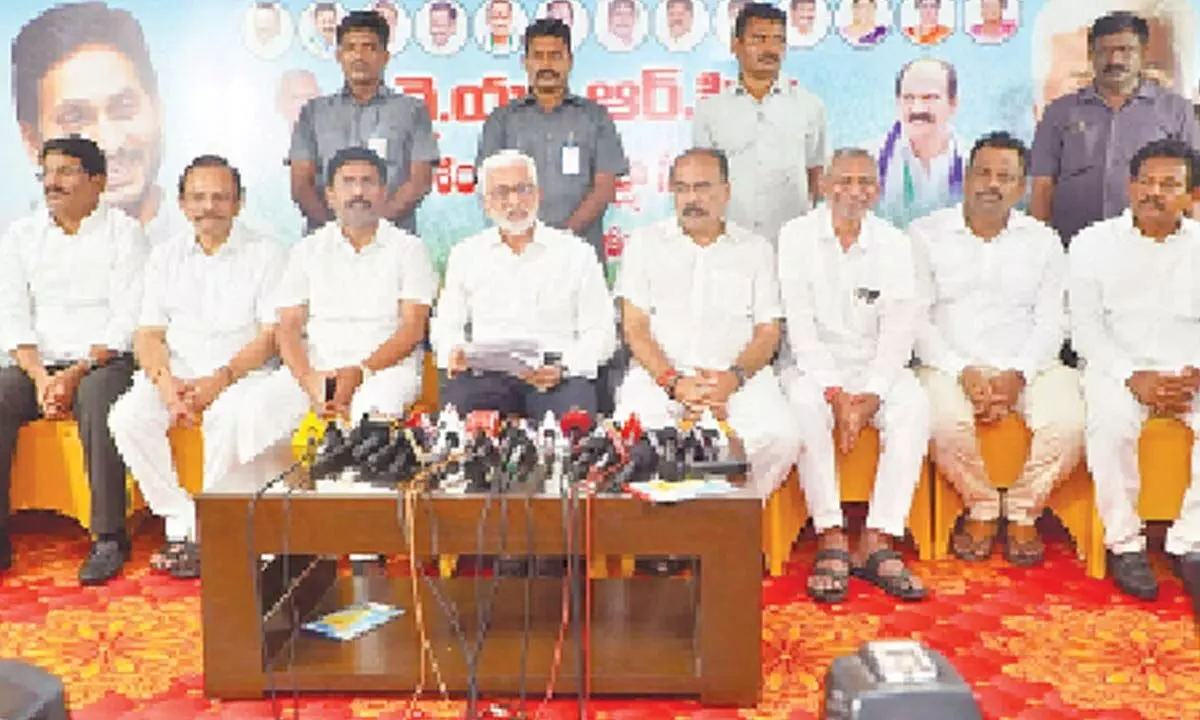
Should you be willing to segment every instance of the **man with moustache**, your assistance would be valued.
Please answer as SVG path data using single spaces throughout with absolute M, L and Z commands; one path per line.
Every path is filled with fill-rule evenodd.
M 1086 361 L 1083 372 L 1087 422 L 1086 451 L 1096 493 L 1096 506 L 1104 527 L 1104 543 L 1111 554 L 1110 571 L 1119 590 L 1142 600 L 1155 600 L 1160 587 L 1148 560 L 1137 504 L 1143 480 L 1139 472 L 1139 441 L 1144 423 L 1149 417 L 1175 418 L 1195 430 L 1200 429 L 1200 368 L 1200 224 L 1185 216 L 1197 183 L 1197 156 L 1190 143 L 1163 138 L 1138 149 L 1130 161 L 1128 187 L 1131 208 L 1115 218 L 1099 221 L 1080 232 L 1070 247 L 1068 289 L 1072 335 L 1077 351 Z M 1200 484 L 1195 480 L 1200 463 L 1200 446 L 1193 441 L 1191 460 L 1192 479 L 1183 499 L 1180 515 L 1167 532 L 1165 549 L 1194 574 L 1200 561 Z
M 917 332 L 917 352 L 921 362 L 920 376 L 930 401 L 936 465 L 962 497 L 967 514 L 951 542 L 953 554 L 967 561 L 987 560 L 1001 531 L 1000 519 L 1006 519 L 1005 557 L 1016 566 L 1040 565 L 1045 549 L 1035 525 L 1052 490 L 1075 469 L 1084 454 L 1084 408 L 1078 373 L 1062 365 L 1057 354 L 1065 333 L 1066 256 L 1054 230 L 1016 209 L 1026 190 L 1026 149 L 1022 142 L 1003 132 L 982 137 L 972 149 L 965 177 L 963 204 L 913 221 L 908 230 L 918 257 L 918 285 L 927 311 Z M 978 446 L 976 428 L 1002 419 L 1020 412 L 1033 438 L 1020 479 L 1003 494 L 991 483 Z
M 487 158 L 504 149 L 515 149 L 534 159 L 543 190 L 537 218 L 549 226 L 570 231 L 589 241 L 598 258 L 604 260 L 603 217 L 615 197 L 617 178 L 627 173 L 629 166 L 617 129 L 607 110 L 596 101 L 571 93 L 567 84 L 573 63 L 570 28 L 557 19 L 541 19 L 527 27 L 524 38 L 525 62 L 530 92 L 493 111 L 484 122 L 476 155 L 476 167 L 480 167 Z
M 76 134 L 94 139 L 107 154 L 106 202 L 126 212 L 144 226 L 153 241 L 165 236 L 171 229 L 161 210 L 163 193 L 155 183 L 163 154 L 162 109 L 157 80 L 140 24 L 128 11 L 110 8 L 100 1 L 58 5 L 45 11 L 23 27 L 12 44 L 12 88 L 16 118 L 26 150 L 33 161 L 39 163 L 41 150 L 46 139 Z
M 846 600 L 852 573 L 902 600 L 921 600 L 928 591 L 906 568 L 900 554 L 891 548 L 892 538 L 903 538 L 928 441 L 929 415 L 927 401 L 916 378 L 908 368 L 921 309 L 917 286 L 910 238 L 871 211 L 879 196 L 878 171 L 869 152 L 854 147 L 835 151 L 824 178 L 826 204 L 784 226 L 779 239 L 778 270 L 791 351 L 796 365 L 784 374 L 784 384 L 800 426 L 805 451 L 798 458 L 799 475 L 820 545 L 806 590 L 816 602 L 835 603 Z M 868 424 L 879 428 L 881 451 L 865 528 L 855 553 L 851 555 L 844 527 L 836 455 L 849 453 Z
M 1143 77 L 1143 64 L 1150 35 L 1149 25 L 1142 17 L 1125 12 L 1113 12 L 1096 20 L 1087 36 L 1094 76 L 1092 84 L 1049 103 L 1037 127 L 1031 153 L 1033 181 L 1030 214 L 1057 229 L 1064 244 L 1069 244 L 1074 236 L 1091 223 L 1119 216 L 1129 206 L 1128 181 L 1123 170 L 1137 150 L 1152 140 L 1168 138 L 1184 141 L 1193 148 L 1200 148 L 1200 129 L 1189 100 Z
M 326 2 L 320 2 L 315 4 L 312 12 L 314 28 L 322 45 L 322 51 L 328 54 L 334 52 L 337 46 L 338 10 L 336 3 Z
M 359 418 L 365 414 L 400 418 L 416 399 L 421 387 L 420 350 L 431 305 L 437 290 L 437 278 L 425 246 L 419 238 L 381 219 L 388 204 L 388 165 L 369 149 L 353 147 L 338 151 L 329 162 L 325 195 L 337 218 L 303 239 L 289 251 L 287 265 L 277 291 L 279 352 L 286 366 L 272 374 L 258 388 L 244 407 L 239 450 L 250 457 L 292 432 L 310 409 L 325 417 Z M 326 397 L 327 384 L 332 386 L 332 397 Z
M 304 106 L 294 127 L 289 155 L 292 198 L 307 220 L 311 232 L 335 217 L 327 203 L 323 179 L 330 177 L 327 166 L 336 153 L 348 147 L 368 148 L 386 164 L 388 184 L 385 201 L 377 210 L 386 219 L 409 233 L 416 233 L 415 211 L 432 186 L 433 166 L 440 160 L 428 110 L 421 100 L 390 90 L 381 78 L 388 61 L 389 28 L 383 18 L 374 11 L 349 12 L 337 29 L 337 56 L 347 84 L 336 94 L 315 98 Z
M 824 105 L 821 100 L 783 75 L 781 69 L 786 46 L 786 16 L 781 9 L 766 3 L 748 3 L 737 17 L 731 48 L 738 60 L 739 76 L 737 85 L 700 101 L 696 107 L 692 129 L 696 146 L 716 148 L 728 156 L 732 192 L 727 220 L 774 243 L 782 224 L 807 212 L 819 201 L 822 169 L 827 159 L 827 131 Z
M 456 36 L 458 19 L 458 10 L 452 3 L 439 1 L 431 4 L 428 11 L 429 25 L 429 35 L 434 48 L 444 49 L 449 48 L 452 40 Z
M 817 15 L 816 0 L 791 0 L 788 33 L 790 45 L 799 45 L 806 46 L 812 43 L 812 36 L 816 29 L 816 19 Z
M 129 540 L 125 533 L 126 469 L 109 433 L 107 423 L 111 405 L 129 386 L 134 364 L 129 352 L 142 294 L 144 265 L 148 248 L 140 226 L 126 214 L 102 201 L 106 176 L 106 157 L 94 141 L 76 136 L 46 140 L 41 153 L 42 180 L 47 207 L 13 223 L 0 240 L 0 344 L 17 365 L 0 369 L 0 572 L 11 566 L 11 547 L 7 531 L 12 460 L 20 427 L 36 419 L 62 420 L 73 417 L 77 422 L 91 489 L 91 550 L 78 575 L 82 585 L 102 584 L 119 574 L 129 555 Z
M 772 245 L 762 238 L 724 220 L 730 199 L 729 168 L 723 151 L 708 148 L 692 148 L 676 158 L 669 172 L 676 217 L 635 231 L 627 242 L 616 292 L 620 299 L 624 338 L 635 361 L 618 392 L 615 417 L 637 416 L 645 428 L 673 428 L 682 420 L 695 421 L 708 414 L 727 423 L 745 445 L 753 488 L 765 499 L 784 479 L 802 449 L 799 433 L 771 363 L 780 339 L 781 312 Z
M 504 150 L 487 158 L 480 167 L 480 190 L 485 212 L 495 226 L 456 244 L 450 253 L 444 285 L 431 326 L 431 340 L 441 366 L 450 376 L 441 393 L 442 406 L 452 405 L 460 412 L 487 410 L 539 420 L 549 411 L 558 417 L 575 407 L 594 415 L 598 409 L 596 382 L 598 369 L 612 354 L 616 341 L 613 306 L 602 269 L 591 247 L 579 237 L 536 220 L 541 194 L 534 159 L 518 151 Z M 531 343 L 542 356 L 542 363 L 518 375 L 471 368 L 467 352 L 472 343 Z
M 694 27 L 694 6 L 692 0 L 667 0 L 666 7 L 667 28 L 668 34 L 666 41 L 669 47 L 679 47 L 685 44 Z
M 236 220 L 244 199 L 240 173 L 223 158 L 204 154 L 191 162 L 180 177 L 179 204 L 194 228 L 154 248 L 147 263 L 145 290 L 133 344 L 140 370 L 130 389 L 114 404 L 108 423 L 115 443 L 153 512 L 166 520 L 166 545 L 151 561 L 151 565 L 180 579 L 200 576 L 194 504 L 175 472 L 167 432 L 172 427 L 202 426 L 204 439 L 203 483 L 206 488 L 250 457 L 239 451 L 238 419 L 249 392 L 266 377 L 258 371 L 274 353 L 275 306 L 273 293 L 284 262 L 282 245 L 254 234 Z

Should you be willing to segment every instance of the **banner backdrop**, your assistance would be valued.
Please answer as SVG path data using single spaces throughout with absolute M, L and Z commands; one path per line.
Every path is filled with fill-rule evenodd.
M 242 169 L 247 192 L 244 218 L 290 244 L 300 237 L 301 219 L 290 198 L 286 156 L 292 123 L 308 98 L 338 90 L 343 80 L 332 54 L 333 29 L 344 12 L 364 7 L 380 8 L 396 30 L 386 80 L 393 88 L 422 97 L 430 109 L 444 158 L 418 216 L 419 231 L 440 263 L 453 243 L 484 226 L 471 173 L 478 134 L 487 112 L 525 90 L 519 36 L 530 20 L 551 13 L 572 24 L 576 49 L 571 88 L 610 107 L 633 167 L 607 217 L 610 254 L 615 260 L 627 231 L 671 212 L 665 181 L 671 157 L 691 144 L 691 113 L 699 98 L 735 81 L 736 71 L 727 40 L 739 0 L 356 0 L 349 2 L 213 0 L 134 0 L 53 5 L 29 0 L 3 0 L 0 27 L 14 44 L 7 80 L 13 91 L 13 112 L 0 114 L 0 220 L 7 222 L 40 203 L 36 150 L 43 138 L 74 131 L 94 137 L 110 155 L 110 199 L 141 219 L 155 240 L 187 227 L 175 204 L 177 176 L 190 159 L 201 153 L 221 153 Z M 1097 15 L 1110 10 L 1134 10 L 1151 20 L 1150 73 L 1191 98 L 1197 93 L 1196 0 L 780 0 L 789 15 L 789 45 L 784 72 L 826 103 L 831 146 L 858 145 L 877 154 L 885 175 L 884 213 L 900 222 L 954 200 L 963 160 L 976 136 L 991 130 L 1009 130 L 1029 141 L 1041 106 L 1088 81 L 1085 29 Z M 926 56 L 953 66 L 956 85 L 897 96 L 897 74 L 905 63 Z M 928 167 L 936 181 L 923 190 L 904 171 L 910 126 L 946 140 Z

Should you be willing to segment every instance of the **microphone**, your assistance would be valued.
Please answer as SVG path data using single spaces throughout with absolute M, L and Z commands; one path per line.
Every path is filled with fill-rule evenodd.
M 560 424 L 564 435 L 571 439 L 573 445 L 590 432 L 592 428 L 592 420 L 589 414 L 585 411 L 576 408 L 569 411 L 562 417 Z

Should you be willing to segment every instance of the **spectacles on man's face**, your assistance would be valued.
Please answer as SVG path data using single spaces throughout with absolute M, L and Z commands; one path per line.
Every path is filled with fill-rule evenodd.
M 502 202 L 508 199 L 514 192 L 520 200 L 528 199 L 535 193 L 536 187 L 531 183 L 519 183 L 514 185 L 496 185 L 489 188 L 487 193 L 489 198 L 495 202 Z
M 80 166 L 56 166 L 58 167 L 44 168 L 36 172 L 36 177 L 39 182 L 44 182 L 47 178 L 56 180 L 85 175 L 87 170 Z

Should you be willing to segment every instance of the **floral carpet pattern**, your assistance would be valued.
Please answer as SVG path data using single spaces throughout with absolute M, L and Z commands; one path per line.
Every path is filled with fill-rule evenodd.
M 895 603 L 855 579 L 848 603 L 830 607 L 815 606 L 804 595 L 804 576 L 813 548 L 810 540 L 800 542 L 785 577 L 764 581 L 763 678 L 761 703 L 752 709 L 705 708 L 688 700 L 601 700 L 590 702 L 589 715 L 597 720 L 767 718 L 815 720 L 820 711 L 823 676 L 832 660 L 877 637 L 913 637 L 942 652 L 972 685 L 987 720 L 1193 720 L 1200 717 L 1200 631 L 1180 583 L 1162 566 L 1163 590 L 1157 603 L 1142 603 L 1121 597 L 1109 582 L 1088 579 L 1066 540 L 1051 542 L 1045 566 L 1029 572 L 1010 567 L 1000 557 L 972 566 L 953 560 L 914 566 L 934 591 L 926 603 Z M 123 578 L 100 588 L 80 588 L 74 577 L 88 547 L 80 529 L 68 520 L 27 513 L 14 519 L 17 566 L 0 580 L 0 657 L 21 659 L 49 670 L 64 679 L 74 720 L 160 720 L 297 717 L 290 695 L 277 702 L 221 702 L 203 697 L 199 585 L 148 573 L 146 560 L 162 538 L 150 525 L 136 537 L 134 555 Z M 416 701 L 404 696 L 366 698 L 304 697 L 295 706 L 300 718 L 329 719 L 463 718 L 465 704 L 427 694 Z M 555 700 L 543 707 L 540 717 L 552 720 L 579 717 L 574 700 Z M 529 717 L 536 717 L 540 702 L 531 701 Z

